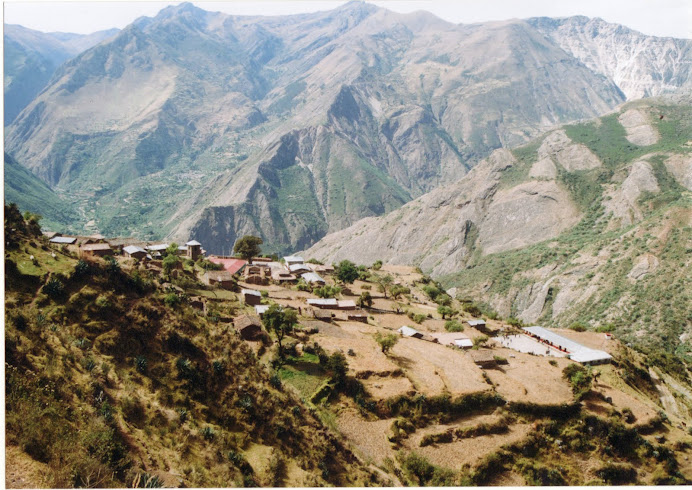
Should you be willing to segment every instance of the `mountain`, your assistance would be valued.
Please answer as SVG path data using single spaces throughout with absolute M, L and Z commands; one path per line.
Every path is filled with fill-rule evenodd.
M 74 214 L 69 203 L 58 196 L 44 183 L 38 179 L 5 152 L 4 157 L 4 179 L 6 183 L 4 190 L 4 198 L 6 203 L 16 203 L 21 209 L 42 215 L 42 223 L 45 229 L 70 231 L 71 224 L 74 220 Z
M 4 43 L 4 123 L 7 127 L 47 84 L 55 71 L 60 64 L 106 39 L 113 37 L 118 32 L 118 28 L 100 31 L 87 35 L 68 33 L 45 33 L 25 28 L 19 25 L 5 24 L 3 37 Z
M 562 48 L 595 72 L 603 75 L 617 84 L 629 100 L 659 95 L 683 87 L 688 91 L 692 88 L 690 80 L 692 53 L 692 43 L 686 39 L 647 36 L 621 25 L 607 23 L 601 19 L 580 16 L 559 19 L 543 18 L 530 18 L 527 22 L 556 42 Z
M 348 259 L 365 265 L 381 259 L 386 263 L 416 265 L 462 296 L 483 300 L 504 317 L 514 316 L 526 322 L 568 326 L 577 321 L 595 326 L 613 323 L 624 338 L 642 344 L 689 350 L 692 327 L 688 282 L 692 217 L 692 98 L 679 99 L 651 99 L 629 103 L 612 114 L 590 122 L 561 127 L 517 150 L 498 150 L 459 181 L 426 194 L 384 217 L 365 219 L 348 228 L 327 236 L 305 252 L 305 256 L 333 262 Z
M 517 146 L 561 123 L 601 115 L 625 101 L 623 91 L 606 75 L 593 71 L 529 22 L 519 20 L 469 25 L 452 25 L 423 12 L 401 15 L 364 3 L 352 2 L 332 11 L 281 17 L 237 17 L 203 11 L 188 3 L 164 9 L 156 17 L 139 19 L 116 36 L 69 61 L 56 72 L 50 85 L 22 112 L 7 132 L 7 150 L 50 186 L 74 197 L 74 203 L 86 211 L 80 223 L 92 222 L 99 233 L 182 240 L 195 236 L 210 252 L 228 251 L 238 236 L 251 233 L 263 237 L 267 251 L 284 251 L 307 247 L 327 233 L 341 229 L 364 217 L 381 215 L 442 184 L 455 181 L 496 148 Z

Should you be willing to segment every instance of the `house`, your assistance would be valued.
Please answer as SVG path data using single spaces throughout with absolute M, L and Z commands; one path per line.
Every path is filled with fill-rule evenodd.
M 483 329 L 486 327 L 486 323 L 484 320 L 480 319 L 475 319 L 477 320 L 470 320 L 466 321 L 467 324 L 472 327 L 476 328 Z
M 258 263 L 265 265 L 273 261 L 271 257 L 254 257 L 250 260 L 253 264 Z
M 332 298 L 321 298 L 319 299 L 307 299 L 307 303 L 311 306 L 322 309 L 338 309 L 338 303 L 336 299 Z
M 260 292 L 255 290 L 247 289 L 241 289 L 241 295 L 245 304 L 253 306 L 260 305 L 262 297 Z
M 212 255 L 207 259 L 211 262 L 215 264 L 222 265 L 226 271 L 233 275 L 241 273 L 248 263 L 244 260 L 232 258 L 224 258 Z
M 539 326 L 533 326 L 529 327 L 524 327 L 522 330 L 531 337 L 543 343 L 560 351 L 567 353 L 569 358 L 577 362 L 587 365 L 595 365 L 608 363 L 612 360 L 612 356 L 603 350 L 592 349 L 561 335 Z
M 354 300 L 340 300 L 342 301 L 338 301 L 338 309 L 341 310 L 355 310 L 356 308 L 356 304 Z
M 92 244 L 83 245 L 80 249 L 80 254 L 85 257 L 103 257 L 107 255 L 113 255 L 113 252 L 109 244 L 105 243 L 96 243 Z
M 312 271 L 307 265 L 300 263 L 302 264 L 294 264 L 288 265 L 288 270 L 292 273 L 313 272 Z
M 244 340 L 259 340 L 262 334 L 261 319 L 253 315 L 242 315 L 234 320 L 234 326 Z
M 314 272 L 319 273 L 333 273 L 335 268 L 331 265 L 314 264 L 308 263 L 309 264 L 305 264 Z
M 196 261 L 198 257 L 202 255 L 201 243 L 195 240 L 191 240 L 185 244 L 187 249 L 186 252 L 187 258 L 191 260 Z
M 473 350 L 469 351 L 469 355 L 475 364 L 483 368 L 495 366 L 497 362 L 494 355 L 492 350 L 488 349 L 480 349 L 478 350 Z
M 255 308 L 256 313 L 260 318 L 261 319 L 266 311 L 269 309 L 270 305 L 257 305 L 253 308 Z
M 454 340 L 454 345 L 462 349 L 469 349 L 473 347 L 473 343 L 471 339 L 464 337 L 463 338 L 459 338 Z
M 284 283 L 289 283 L 296 282 L 297 279 L 295 275 L 291 274 L 284 270 L 274 269 L 271 275 L 273 280 L 279 284 Z
M 286 256 L 288 257 L 284 257 L 284 263 L 288 266 L 296 264 L 303 264 L 304 262 L 303 258 L 299 256 Z
M 326 281 L 317 274 L 313 272 L 308 272 L 310 273 L 305 273 L 300 276 L 309 284 L 322 284 L 322 285 L 326 284 Z
M 59 236 L 55 236 L 49 240 L 49 243 L 59 245 L 74 245 L 78 239 L 75 237 Z
M 403 326 L 397 330 L 397 332 L 406 337 L 416 338 L 420 339 L 423 338 L 423 333 L 419 332 L 416 330 L 410 327 L 407 326 Z
M 231 290 L 235 288 L 237 284 L 236 280 L 229 272 L 225 271 L 207 271 L 202 277 L 202 281 L 206 284 L 213 286 L 217 286 L 222 288 Z
M 331 322 L 332 320 L 333 315 L 331 312 L 319 309 L 313 309 L 313 315 L 316 319 L 327 322 Z
M 140 260 L 147 256 L 147 252 L 140 247 L 134 245 L 130 245 L 123 248 L 123 252 L 125 256 L 133 258 Z

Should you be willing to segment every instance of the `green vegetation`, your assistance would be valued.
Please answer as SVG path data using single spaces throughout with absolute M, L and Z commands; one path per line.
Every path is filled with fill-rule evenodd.
M 234 246 L 233 253 L 240 255 L 241 258 L 251 263 L 252 258 L 260 255 L 261 251 L 260 245 L 263 243 L 262 239 L 258 237 L 250 235 L 245 235 L 237 240 Z
M 357 278 L 358 280 L 360 274 L 358 269 L 354 263 L 347 260 L 342 260 L 339 264 L 335 266 L 335 274 L 338 280 L 343 283 L 353 283 Z
M 386 355 L 394 346 L 399 340 L 399 336 L 395 334 L 382 335 L 379 331 L 375 336 L 376 341 L 380 347 L 382 352 Z

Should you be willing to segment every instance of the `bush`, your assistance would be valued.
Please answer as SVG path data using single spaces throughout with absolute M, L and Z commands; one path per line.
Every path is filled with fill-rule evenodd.
M 395 334 L 389 334 L 384 336 L 378 332 L 375 337 L 376 342 L 379 344 L 383 353 L 386 354 L 389 352 L 398 341 L 399 337 Z
M 573 362 L 563 369 L 563 377 L 568 380 L 571 385 L 574 396 L 576 400 L 581 400 L 591 389 L 593 377 L 591 370 Z
M 577 332 L 583 332 L 587 330 L 587 325 L 582 322 L 574 322 L 569 326 L 569 330 L 570 329 Z
M 51 276 L 43 287 L 41 291 L 53 300 L 58 300 L 64 297 L 66 292 L 65 286 L 61 280 L 54 276 Z
M 175 293 L 168 293 L 164 298 L 164 303 L 167 307 L 172 308 L 173 308 L 180 304 L 181 300 L 179 296 Z
M 473 303 L 465 303 L 462 307 L 463 310 L 468 313 L 474 317 L 480 317 L 482 314 L 480 307 L 477 304 Z
M 445 322 L 445 330 L 449 331 L 450 332 L 460 332 L 464 331 L 464 327 L 461 323 L 456 320 L 449 320 Z

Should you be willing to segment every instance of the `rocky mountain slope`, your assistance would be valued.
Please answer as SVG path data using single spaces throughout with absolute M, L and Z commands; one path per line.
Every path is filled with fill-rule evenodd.
M 426 194 L 384 217 L 367 219 L 326 237 L 304 253 L 309 257 L 331 261 L 348 259 L 367 264 L 379 259 L 389 263 L 418 265 L 449 287 L 457 287 L 460 294 L 486 301 L 503 316 L 514 316 L 526 322 L 568 325 L 578 320 L 595 325 L 613 323 L 626 338 L 647 344 L 663 343 L 673 349 L 690 350 L 690 292 L 688 282 L 692 241 L 692 185 L 692 110 L 689 98 L 682 102 L 665 99 L 634 102 L 599 120 L 560 128 L 517 150 L 498 150 L 459 181 Z
M 62 66 L 48 88 L 27 107 L 7 131 L 7 151 L 50 186 L 68 195 L 81 211 L 80 222 L 101 233 L 184 239 L 194 235 L 211 251 L 226 251 L 240 234 L 257 233 L 276 251 L 300 248 L 363 217 L 383 214 L 443 183 L 456 180 L 495 148 L 516 146 L 561 122 L 597 116 L 625 101 L 623 93 L 613 80 L 589 68 L 528 22 L 516 21 L 454 26 L 425 13 L 402 15 L 355 1 L 333 11 L 285 17 L 235 17 L 203 11 L 188 4 L 167 8 L 154 18 L 141 18 L 110 41 L 91 49 Z
M 5 24 L 3 33 L 4 51 L 4 123 L 7 127 L 25 106 L 32 101 L 48 83 L 55 71 L 62 63 L 106 39 L 117 35 L 118 29 L 100 31 L 87 35 L 68 33 L 45 33 L 26 28 L 19 25 Z
M 692 53 L 692 43 L 687 39 L 664 38 L 647 36 L 621 25 L 611 24 L 598 18 L 594 19 L 582 16 L 558 19 L 544 18 L 529 19 L 528 23 L 535 27 L 592 70 L 605 76 L 616 84 L 629 100 L 659 95 L 683 87 L 688 91 L 692 88 L 690 80 Z

